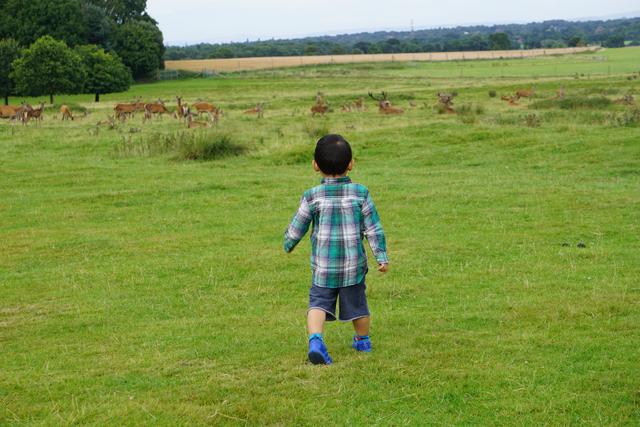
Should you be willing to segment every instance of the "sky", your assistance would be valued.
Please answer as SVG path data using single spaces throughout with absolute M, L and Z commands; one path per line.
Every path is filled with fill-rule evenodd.
M 217 43 L 236 41 L 278 39 L 384 30 L 410 30 L 412 21 L 415 29 L 475 24 L 523 23 L 553 19 L 582 20 L 590 18 L 611 18 L 640 16 L 640 2 L 636 0 L 453 0 L 317 0 L 313 1 L 299 0 L 147 0 L 147 9 L 150 15 L 157 20 L 164 35 L 166 45 L 182 45 L 202 42 Z

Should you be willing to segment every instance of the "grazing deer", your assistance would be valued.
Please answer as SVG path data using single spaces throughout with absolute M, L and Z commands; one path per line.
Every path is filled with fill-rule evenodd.
M 524 98 L 532 98 L 534 95 L 534 88 L 527 90 L 521 89 L 523 90 L 518 90 L 516 91 L 516 95 L 517 99 Z
M 254 108 L 244 111 L 244 114 L 256 114 L 258 118 L 262 118 L 263 116 L 263 110 L 262 103 L 258 103 Z
M 32 109 L 26 111 L 26 115 L 27 115 L 26 119 L 27 121 L 33 118 L 36 122 L 36 125 L 40 124 L 42 120 L 43 119 L 42 114 L 44 110 L 45 103 L 41 102 L 39 107 L 37 108 L 30 108 Z
M 74 117 L 70 109 L 67 105 L 62 105 L 59 110 L 62 115 L 62 121 L 68 120 L 69 119 L 73 121 L 74 119 Z
M 379 109 L 379 113 L 386 114 L 386 115 L 393 114 L 403 114 L 404 110 L 396 107 L 392 107 L 390 102 L 388 99 L 388 94 L 384 91 L 381 92 L 381 97 L 376 97 L 370 92 L 368 93 L 371 98 L 378 102 Z
M 193 114 L 189 111 L 186 117 L 187 117 L 187 126 L 189 129 L 194 128 L 207 128 L 211 127 L 211 122 L 203 121 L 194 121 L 193 118 Z

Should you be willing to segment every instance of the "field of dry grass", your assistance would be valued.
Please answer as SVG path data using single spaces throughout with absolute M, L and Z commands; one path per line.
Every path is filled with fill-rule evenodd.
M 444 52 L 426 53 L 374 54 L 346 55 L 271 57 L 237 58 L 227 59 L 192 60 L 166 61 L 166 70 L 182 70 L 196 72 L 208 72 L 257 70 L 264 69 L 291 67 L 307 65 L 357 63 L 397 61 L 401 62 L 422 61 L 444 61 L 490 59 L 507 59 L 528 58 L 552 55 L 560 55 L 593 51 L 595 47 L 577 47 L 573 48 L 521 50 L 493 51 Z

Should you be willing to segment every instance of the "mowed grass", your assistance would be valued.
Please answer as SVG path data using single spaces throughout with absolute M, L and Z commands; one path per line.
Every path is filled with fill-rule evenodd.
M 91 113 L 84 119 L 61 124 L 49 110 L 41 127 L 0 126 L 0 424 L 220 425 L 429 425 L 636 425 L 640 423 L 640 214 L 640 129 L 632 105 L 589 103 L 586 108 L 530 107 L 553 96 L 564 85 L 567 97 L 616 99 L 640 89 L 629 63 L 637 49 L 604 50 L 614 71 L 574 77 L 585 56 L 544 58 L 548 75 L 537 79 L 534 67 L 526 74 L 526 61 L 509 61 L 508 69 L 523 67 L 522 72 L 502 77 L 501 68 L 488 61 L 472 63 L 483 75 L 460 75 L 457 63 L 332 66 L 225 75 L 214 79 L 178 81 L 135 86 L 128 93 L 105 96 L 101 105 L 92 105 L 90 96 L 60 96 L 55 101 L 85 105 Z M 358 356 L 350 347 L 351 326 L 328 324 L 325 338 L 336 364 L 327 368 L 306 363 L 305 312 L 310 279 L 307 238 L 291 256 L 282 252 L 282 236 L 303 191 L 319 181 L 309 167 L 315 140 L 323 132 L 342 132 L 354 147 L 356 163 L 352 178 L 370 187 L 388 237 L 392 269 L 385 277 L 372 271 L 367 278 L 375 353 Z M 144 124 L 139 116 L 111 131 L 95 123 L 106 118 L 115 101 L 173 99 L 175 95 L 218 102 L 227 113 L 216 130 L 191 131 L 170 117 Z M 212 161 L 184 161 L 175 145 L 189 132 L 200 132 L 193 140 L 225 141 L 243 149 L 219 152 Z M 380 117 L 372 101 L 365 113 L 339 113 L 339 105 L 379 90 L 387 90 L 393 103 L 408 110 L 402 117 Z M 455 103 L 466 115 L 440 115 L 432 108 L 440 90 L 459 92 Z M 536 85 L 536 98 L 513 108 L 487 94 L 493 89 L 501 96 Z M 324 92 L 335 111 L 324 118 L 311 118 L 308 111 L 318 90 Z M 257 102 L 266 102 L 264 120 L 241 114 Z

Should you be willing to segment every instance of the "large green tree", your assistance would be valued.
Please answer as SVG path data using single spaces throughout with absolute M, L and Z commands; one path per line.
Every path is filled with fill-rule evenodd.
M 86 77 L 86 72 L 82 60 L 78 54 L 69 48 L 65 42 L 56 40 L 48 35 L 37 40 L 28 48 L 24 50 L 23 55 L 14 62 L 12 76 L 16 84 L 17 91 L 23 95 L 34 96 L 49 95 L 50 103 L 53 104 L 55 94 L 64 93 L 76 93 L 81 91 Z
M 87 36 L 87 28 L 83 13 L 81 0 L 6 0 L 1 7 L 2 23 L 3 27 L 1 31 L 5 37 L 15 38 L 23 46 L 27 46 L 46 34 L 64 42 L 71 46 L 84 43 Z
M 4 39 L 0 41 L 0 96 L 4 97 L 4 101 L 5 105 L 8 105 L 9 96 L 14 93 L 14 82 L 10 75 L 11 73 L 11 65 L 20 55 L 20 48 L 18 42 L 12 39 Z
M 104 9 L 108 16 L 110 16 L 116 23 L 120 24 L 132 20 L 140 20 L 144 18 L 151 18 L 145 13 L 147 0 L 89 0 L 88 2 L 98 6 Z
M 163 65 L 162 59 L 163 51 L 162 34 L 158 28 L 150 22 L 142 21 L 129 21 L 118 27 L 114 35 L 112 47 L 115 52 L 121 57 L 123 61 L 131 70 L 134 78 L 138 79 L 141 78 L 150 77 L 152 73 Z
M 87 76 L 82 92 L 95 94 L 95 102 L 99 102 L 101 94 L 121 92 L 128 90 L 132 82 L 131 72 L 122 62 L 119 57 L 107 53 L 100 47 L 93 45 L 76 46 L 76 51 L 81 57 L 87 72 Z

